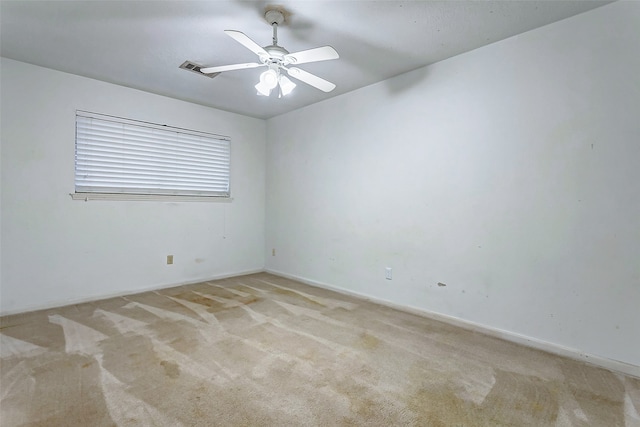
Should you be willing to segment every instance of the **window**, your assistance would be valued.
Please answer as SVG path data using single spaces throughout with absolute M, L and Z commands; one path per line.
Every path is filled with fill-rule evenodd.
M 186 199 L 201 200 L 230 197 L 230 139 L 222 136 L 81 111 L 76 112 L 75 189 L 74 198 L 81 199 L 118 198 L 159 199 L 180 196 Z

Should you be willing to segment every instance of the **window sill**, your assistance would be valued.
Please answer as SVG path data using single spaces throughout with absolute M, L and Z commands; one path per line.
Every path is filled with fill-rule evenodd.
M 107 201 L 149 201 L 172 202 L 184 202 L 229 203 L 233 201 L 233 198 L 229 197 L 215 196 L 206 196 L 154 195 L 130 194 L 104 193 L 70 193 L 70 195 L 73 200 L 84 201 L 94 201 L 98 200 Z

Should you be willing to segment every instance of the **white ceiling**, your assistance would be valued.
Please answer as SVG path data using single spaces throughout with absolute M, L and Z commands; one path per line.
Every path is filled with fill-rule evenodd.
M 338 60 L 300 65 L 302 69 L 318 75 L 338 85 L 332 93 L 324 93 L 300 82 L 292 94 L 284 98 L 257 96 L 254 87 L 263 68 L 225 72 L 212 79 L 177 68 L 186 60 L 209 66 L 256 61 L 254 54 L 223 33 L 226 28 L 242 31 L 262 46 L 271 44 L 272 29 L 262 17 L 269 2 L 255 1 L 4 1 L 0 3 L 0 53 L 4 57 L 259 118 L 269 118 L 394 76 L 603 5 L 608 1 L 306 1 L 283 0 L 277 3 L 292 14 L 278 32 L 279 44 L 291 52 L 327 45 L 333 46 L 341 55 Z

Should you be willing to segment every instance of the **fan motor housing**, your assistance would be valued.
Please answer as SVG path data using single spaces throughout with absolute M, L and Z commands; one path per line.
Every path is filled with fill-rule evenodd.
M 265 46 L 264 49 L 269 53 L 270 57 L 276 59 L 280 59 L 282 60 L 285 54 L 286 55 L 290 53 L 285 49 L 280 46 L 274 45 L 268 45 L 270 46 Z

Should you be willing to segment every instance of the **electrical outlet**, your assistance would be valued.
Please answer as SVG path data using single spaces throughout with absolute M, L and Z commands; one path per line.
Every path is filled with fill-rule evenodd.
M 173 255 L 167 255 L 166 260 L 166 262 L 168 265 L 173 264 Z
M 392 268 L 388 267 L 386 268 L 385 269 L 385 279 L 388 280 L 392 280 Z
M 276 251 L 275 248 L 272 248 L 272 256 L 275 256 L 276 255 Z

